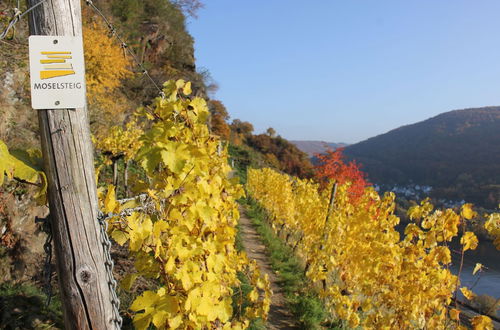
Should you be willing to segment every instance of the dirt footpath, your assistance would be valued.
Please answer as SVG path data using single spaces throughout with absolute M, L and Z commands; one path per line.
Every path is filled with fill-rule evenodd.
M 277 278 L 272 269 L 266 253 L 266 248 L 262 243 L 258 234 L 252 225 L 250 220 L 245 216 L 245 212 L 241 210 L 240 226 L 243 245 L 249 258 L 254 259 L 257 263 L 262 273 L 268 275 L 271 286 L 273 292 L 268 320 L 266 325 L 268 329 L 300 329 L 289 310 L 286 307 L 286 302 L 282 290 L 277 283 Z

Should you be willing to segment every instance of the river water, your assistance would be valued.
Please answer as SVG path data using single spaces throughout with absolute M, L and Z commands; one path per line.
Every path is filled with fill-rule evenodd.
M 472 291 L 479 295 L 485 294 L 493 297 L 497 299 L 500 298 L 500 251 L 495 248 L 491 241 L 487 241 L 483 239 L 479 241 L 478 247 L 474 251 L 469 250 L 465 252 L 464 259 L 464 263 L 461 275 L 461 286 L 472 287 Z M 457 239 L 450 246 L 452 253 L 452 270 L 454 274 L 458 273 L 460 262 L 460 256 L 459 252 L 461 247 Z M 471 275 L 477 262 L 484 265 L 485 269 L 481 272 L 476 273 L 476 275 Z M 498 312 L 496 316 L 500 316 Z

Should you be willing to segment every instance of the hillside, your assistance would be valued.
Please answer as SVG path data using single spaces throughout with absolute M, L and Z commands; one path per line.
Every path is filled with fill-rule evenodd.
M 484 107 L 478 108 L 450 111 L 421 122 L 401 127 L 345 148 L 345 154 L 349 157 L 361 162 L 371 181 L 375 183 L 398 184 L 414 183 L 433 186 L 433 197 L 459 200 L 463 199 L 492 208 L 497 206 L 500 200 L 500 107 Z
M 343 143 L 336 143 L 321 141 L 301 141 L 297 140 L 295 141 L 289 141 L 292 143 L 298 148 L 302 151 L 306 153 L 311 157 L 318 153 L 324 153 L 328 148 L 333 149 L 346 146 L 349 144 Z
M 197 69 L 194 54 L 194 40 L 186 28 L 187 14 L 196 10 L 200 3 L 195 1 L 132 0 L 100 0 L 94 1 L 116 28 L 117 33 L 125 40 L 155 81 L 160 86 L 169 79 L 183 79 L 191 81 L 195 95 L 204 96 L 215 87 L 208 71 Z M 124 53 L 119 41 L 110 35 L 108 28 L 100 17 L 93 12 L 89 6 L 83 6 L 84 41 L 94 47 L 87 47 L 85 52 L 91 132 L 106 131 L 108 127 L 122 123 L 137 107 L 151 103 L 151 99 L 157 96 L 158 92 L 151 83 L 146 80 L 140 68 L 128 56 L 124 62 Z M 33 114 L 30 102 L 28 67 L 28 20 L 26 18 L 19 21 L 14 30 L 9 33 L 0 46 L 0 79 L 3 85 L 0 95 L 0 139 L 10 145 L 25 148 L 39 148 L 37 116 Z M 4 25 L 8 24 L 12 1 L 0 1 L 0 24 Z M 107 57 L 97 56 L 106 52 Z M 116 73 L 121 71 L 128 72 L 122 75 Z M 124 63 L 120 69 L 120 62 Z

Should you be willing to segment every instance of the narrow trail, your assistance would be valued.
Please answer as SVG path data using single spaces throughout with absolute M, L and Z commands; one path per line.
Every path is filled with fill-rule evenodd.
M 286 301 L 281 288 L 278 284 L 278 280 L 273 271 L 267 255 L 265 245 L 262 243 L 258 234 L 252 225 L 251 220 L 246 217 L 244 210 L 241 210 L 240 227 L 243 246 L 249 258 L 256 261 L 262 273 L 268 275 L 273 293 L 271 300 L 271 304 L 268 319 L 266 325 L 267 329 L 300 329 L 292 314 L 290 312 L 286 307 Z

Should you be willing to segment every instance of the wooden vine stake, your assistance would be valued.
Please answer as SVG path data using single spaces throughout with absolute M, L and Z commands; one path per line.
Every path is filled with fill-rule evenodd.
M 327 211 L 327 214 L 325 219 L 324 232 L 322 245 L 320 246 L 320 250 L 324 250 L 324 245 L 327 243 L 329 230 L 330 219 L 333 211 L 334 205 L 337 189 L 337 183 L 335 182 L 332 187 L 329 203 Z
M 57 269 L 66 329 L 115 329 L 116 325 L 113 321 L 113 308 L 106 273 L 104 253 L 98 220 L 98 206 L 94 173 L 93 152 L 90 134 L 87 109 L 85 108 L 37 110 L 38 114 L 45 173 L 48 180 L 48 196 L 54 244 L 57 261 Z M 67 36 L 82 36 L 81 0 L 48 0 L 30 13 L 29 20 L 30 35 Z M 41 0 L 28 0 L 29 8 Z

